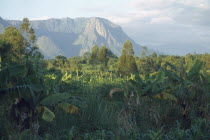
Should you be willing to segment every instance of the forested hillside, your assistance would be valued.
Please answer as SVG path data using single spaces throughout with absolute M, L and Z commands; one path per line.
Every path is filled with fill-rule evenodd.
M 62 55 L 59 55 L 52 59 L 45 59 L 37 46 L 35 32 L 30 26 L 29 20 L 26 17 L 21 23 L 19 28 L 8 26 L 0 36 L 0 137 L 1 140 L 64 140 L 111 140 L 135 140 L 139 139 L 152 140 L 189 140 L 193 139 L 198 140 L 205 140 L 210 139 L 210 54 L 189 54 L 185 56 L 159 55 L 155 53 L 147 56 L 147 49 L 143 47 L 140 57 L 136 57 L 133 47 L 132 41 L 128 40 L 124 42 L 120 55 L 116 56 L 108 46 L 94 45 L 90 52 L 85 53 L 81 56 L 68 58 Z

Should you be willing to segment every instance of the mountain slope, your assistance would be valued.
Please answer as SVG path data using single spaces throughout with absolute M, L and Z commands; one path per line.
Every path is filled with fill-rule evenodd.
M 137 44 L 129 37 L 125 34 L 121 27 L 105 19 L 96 17 L 90 18 L 79 18 L 73 19 L 69 18 L 57 19 L 39 20 L 35 21 L 30 21 L 31 25 L 35 30 L 37 38 L 37 42 L 42 52 L 47 58 L 51 58 L 59 54 L 64 55 L 68 57 L 81 55 L 90 50 L 94 45 L 98 45 L 100 47 L 103 45 L 107 46 L 113 53 L 119 56 L 121 53 L 122 46 L 126 40 L 130 40 L 132 43 L 134 48 L 135 54 L 139 55 L 141 51 L 141 46 Z M 18 27 L 21 23 L 21 21 L 15 20 L 6 20 L 0 19 L 0 25 L 4 28 L 11 25 Z
M 3 33 L 5 27 L 11 26 L 10 25 L 7 21 L 3 20 L 0 16 L 0 33 Z

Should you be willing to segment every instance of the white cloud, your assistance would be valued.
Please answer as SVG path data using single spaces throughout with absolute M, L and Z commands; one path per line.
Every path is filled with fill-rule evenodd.
M 132 19 L 127 17 L 123 17 L 111 16 L 113 17 L 109 16 L 108 17 L 104 17 L 111 21 L 115 23 L 121 24 L 125 24 L 128 23 L 132 21 Z
M 157 17 L 161 14 L 161 11 L 159 10 L 139 10 L 141 11 L 136 11 L 134 12 L 121 15 L 110 16 L 104 17 L 116 23 L 120 24 L 124 24 L 136 21 L 142 20 L 144 21 L 148 19 L 146 18 Z
M 33 18 L 28 19 L 30 20 L 46 20 L 51 18 L 52 17 L 44 16 L 43 17 Z
M 174 23 L 174 20 L 172 18 L 168 17 L 159 17 L 151 19 L 150 23 L 153 24 L 169 24 Z
M 205 25 L 210 25 L 210 21 L 209 17 L 210 11 L 210 0 L 135 0 L 129 3 L 127 8 L 132 9 L 132 12 L 130 12 L 124 13 L 120 15 L 115 15 L 107 18 L 119 24 L 122 24 L 134 22 L 141 20 L 154 24 L 167 23 L 171 24 L 175 21 L 176 23 L 190 25 L 196 24 Z
M 210 1 L 208 0 L 135 0 L 130 4 L 134 7 L 142 9 L 148 9 L 159 8 L 163 8 L 172 7 L 177 4 L 179 5 L 183 5 L 191 7 L 204 8 L 209 8 L 210 4 Z
M 184 4 L 184 5 L 198 8 L 204 8 L 205 9 L 210 7 L 210 1 L 208 0 L 182 0 L 180 1 L 179 2 L 179 3 Z
M 184 55 L 187 53 L 199 52 L 198 53 L 210 52 L 210 41 L 209 37 L 210 33 L 210 17 L 209 19 L 210 11 L 210 0 L 133 0 L 129 5 L 132 10 L 132 14 L 128 12 L 127 14 L 117 18 L 115 22 L 122 25 L 127 33 L 135 40 L 140 44 L 145 45 L 154 49 L 160 48 L 160 51 L 169 53 L 174 54 L 180 54 Z M 124 23 L 121 22 L 124 21 Z
M 147 9 L 162 8 L 167 7 L 171 5 L 175 0 L 135 0 L 131 3 L 131 7 L 132 6 L 138 9 Z

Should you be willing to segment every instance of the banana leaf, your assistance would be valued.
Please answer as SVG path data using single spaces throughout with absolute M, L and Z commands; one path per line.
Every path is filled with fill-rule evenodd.
M 42 106 L 41 105 L 38 109 L 39 112 L 43 114 L 41 115 L 43 120 L 50 122 L 54 120 L 55 116 L 55 115 L 51 110 L 46 107 Z
M 47 97 L 43 99 L 40 103 L 42 105 L 53 105 L 57 104 L 62 101 L 70 98 L 72 95 L 68 93 L 56 93 L 58 94 L 54 94 Z
M 15 77 L 22 77 L 22 78 L 26 76 L 28 71 L 28 68 L 24 65 L 17 65 L 15 66 L 11 66 L 0 71 L 0 82 L 1 84 L 6 83 L 7 83 L 10 78 Z
M 159 71 L 159 72 L 156 78 L 156 82 L 162 82 L 160 83 L 164 82 L 165 76 L 165 71 Z
M 165 65 L 168 66 L 175 71 L 177 71 L 176 65 L 175 67 L 173 64 L 172 64 L 168 62 L 166 62 Z
M 177 101 L 176 97 L 171 94 L 167 93 L 160 93 L 158 94 L 154 97 L 159 98 L 166 100 Z
M 204 62 L 198 61 L 196 61 L 189 71 L 187 75 L 187 78 L 190 79 L 194 78 L 196 75 L 197 77 L 202 67 L 203 63 Z
M 67 113 L 74 114 L 78 114 L 79 109 L 75 106 L 67 103 L 62 103 L 57 106 L 62 109 Z

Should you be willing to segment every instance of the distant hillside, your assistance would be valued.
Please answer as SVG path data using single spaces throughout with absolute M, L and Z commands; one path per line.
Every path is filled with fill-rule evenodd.
M 10 26 L 12 25 L 10 24 L 6 21 L 4 20 L 0 17 L 0 33 L 2 33 L 3 32 L 5 27 Z
M 136 55 L 139 55 L 141 51 L 141 46 L 136 43 L 129 37 L 125 34 L 121 27 L 113 23 L 106 19 L 95 17 L 91 18 L 82 18 L 70 19 L 72 18 L 54 19 L 42 20 L 30 21 L 31 25 L 35 30 L 37 38 L 37 44 L 39 45 L 40 49 L 46 58 L 51 58 L 59 54 L 63 55 L 68 57 L 81 55 L 91 50 L 94 45 L 98 45 L 100 47 L 103 45 L 107 46 L 113 53 L 119 56 L 121 53 L 122 46 L 125 41 L 129 39 L 132 43 Z M 19 27 L 22 21 L 14 20 L 4 20 L 0 17 L 0 32 L 3 32 L 3 29 L 8 26 L 14 26 Z

